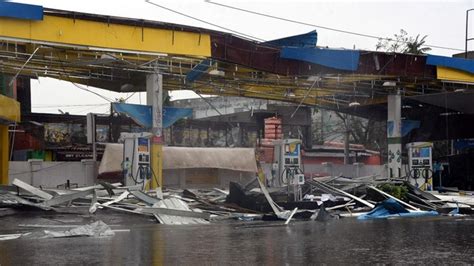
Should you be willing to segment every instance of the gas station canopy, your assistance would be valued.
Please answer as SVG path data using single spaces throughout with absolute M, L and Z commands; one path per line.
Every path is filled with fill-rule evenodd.
M 317 32 L 313 32 L 263 43 L 246 39 L 227 33 L 189 26 L 137 19 L 123 18 L 50 9 L 34 6 L 29 12 L 18 14 L 3 9 L 0 13 L 0 72 L 14 76 L 22 75 L 32 78 L 49 77 L 119 92 L 145 91 L 145 75 L 158 71 L 164 76 L 163 87 L 167 90 L 192 90 L 201 94 L 249 97 L 284 101 L 350 112 L 355 108 L 386 103 L 386 95 L 399 91 L 405 97 L 433 101 L 423 96 L 457 92 L 461 89 L 467 92 L 473 89 L 474 75 L 473 60 L 426 55 L 403 54 L 345 49 L 332 49 L 317 47 Z M 31 5 L 13 4 L 23 6 Z

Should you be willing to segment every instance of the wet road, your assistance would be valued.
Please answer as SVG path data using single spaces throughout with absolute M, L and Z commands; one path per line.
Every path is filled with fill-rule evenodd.
M 19 216 L 1 217 L 2 225 L 1 234 L 28 232 L 34 230 L 19 224 L 83 224 L 96 219 L 101 219 L 117 231 L 115 236 L 100 238 L 84 237 L 53 239 L 19 239 L 0 242 L 0 265 L 77 264 L 106 264 L 110 265 L 167 264 L 192 265 L 209 264 L 263 264 L 270 265 L 293 264 L 318 264 L 389 263 L 402 264 L 413 263 L 418 264 L 445 263 L 449 264 L 462 263 L 474 263 L 474 218 L 457 218 L 443 217 L 370 221 L 358 221 L 354 219 L 342 219 L 326 223 L 314 222 L 296 222 L 284 227 L 281 222 L 244 222 L 230 221 L 215 223 L 210 225 L 172 226 L 155 224 L 147 218 L 130 215 L 119 215 L 110 213 L 92 217 L 60 215 L 48 216 L 43 215 Z

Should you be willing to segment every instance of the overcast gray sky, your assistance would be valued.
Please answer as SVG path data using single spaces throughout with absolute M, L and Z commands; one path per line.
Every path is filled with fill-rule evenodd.
M 220 3 L 318 25 L 356 32 L 379 36 L 391 37 L 401 29 L 406 30 L 410 36 L 427 35 L 427 44 L 464 49 L 466 9 L 474 8 L 474 0 L 454 1 L 342 1 L 286 1 L 280 0 L 266 1 L 258 0 L 250 1 L 214 0 Z M 377 40 L 361 37 L 290 23 L 233 10 L 207 3 L 203 0 L 172 1 L 152 0 L 161 5 L 231 29 L 267 40 L 308 32 L 315 29 L 318 31 L 318 45 L 325 46 L 374 50 Z M 53 0 L 25 0 L 20 2 L 43 5 L 45 7 L 91 13 L 163 21 L 209 28 L 214 27 L 181 16 L 147 3 L 143 0 L 85 0 L 75 1 Z M 90 93 L 82 91 L 67 82 L 43 78 L 38 81 L 32 81 L 32 103 L 34 112 L 45 112 L 58 113 L 58 109 L 75 114 L 83 114 L 88 112 L 105 113 L 109 108 L 107 101 Z M 93 89 L 111 99 L 129 96 L 98 89 Z M 435 48 L 429 53 L 448 56 L 460 51 L 439 49 Z M 141 97 L 137 94 L 128 101 L 134 103 L 146 102 L 144 93 Z M 474 10 L 469 21 L 470 29 L 469 36 L 474 38 Z M 190 93 L 177 92 L 172 95 L 173 99 L 192 97 Z M 474 40 L 468 47 L 474 49 Z

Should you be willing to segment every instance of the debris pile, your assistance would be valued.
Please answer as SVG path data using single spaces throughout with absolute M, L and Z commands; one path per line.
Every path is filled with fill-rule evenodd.
M 304 195 L 302 201 L 292 201 L 293 197 L 286 187 L 278 188 L 266 188 L 260 181 L 257 189 L 252 189 L 250 183 L 244 186 L 234 183 L 230 183 L 230 193 L 227 199 L 228 201 L 256 211 L 273 213 L 275 218 L 285 219 L 284 213 L 288 213 L 293 210 L 295 211 L 294 217 L 322 221 L 326 221 L 346 217 L 357 217 L 361 220 L 393 218 L 398 217 L 414 217 L 431 216 L 443 214 L 451 215 L 472 214 L 474 210 L 474 196 L 445 195 L 440 197 L 439 193 L 423 191 L 409 183 L 403 180 L 383 178 L 371 176 L 357 178 L 335 177 L 328 176 L 317 178 L 307 179 L 301 189 Z
M 175 189 L 142 191 L 140 186 L 123 186 L 119 183 L 112 184 L 104 182 L 94 186 L 70 189 L 43 189 L 32 186 L 16 178 L 11 185 L 0 187 L 0 216 L 5 216 L 22 209 L 34 209 L 45 211 L 64 213 L 85 213 L 92 215 L 104 209 L 133 214 L 147 216 L 162 224 L 175 225 L 198 224 L 207 224 L 227 219 L 234 219 L 243 221 L 262 220 L 283 220 L 286 225 L 294 219 L 325 221 L 348 217 L 356 217 L 361 220 L 386 218 L 431 216 L 440 214 L 451 215 L 472 214 L 474 205 L 472 195 L 441 194 L 423 191 L 402 180 L 385 179 L 372 176 L 360 178 L 326 177 L 307 179 L 301 189 L 303 197 L 301 201 L 295 201 L 287 187 L 267 187 L 257 178 L 245 185 L 231 182 L 228 191 L 220 189 Z M 97 236 L 114 235 L 103 221 L 64 231 L 42 231 L 43 236 L 66 237 L 78 235 Z M 3 236 L 4 239 L 27 237 L 21 234 L 17 236 Z

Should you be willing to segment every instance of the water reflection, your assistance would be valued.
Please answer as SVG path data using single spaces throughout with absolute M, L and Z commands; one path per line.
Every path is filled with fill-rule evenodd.
M 474 220 L 436 217 L 420 219 L 402 219 L 371 221 L 359 221 L 352 219 L 335 220 L 328 223 L 312 222 L 295 222 L 286 227 L 281 223 L 255 222 L 247 223 L 229 222 L 207 225 L 185 226 L 170 226 L 155 224 L 127 225 L 131 232 L 118 232 L 113 238 L 82 238 L 0 241 L 0 265 L 38 264 L 154 264 L 158 265 L 167 264 L 242 264 L 266 264 L 270 265 L 291 264 L 301 264 L 398 263 L 402 264 L 411 263 L 419 264 L 436 263 L 474 263 Z

